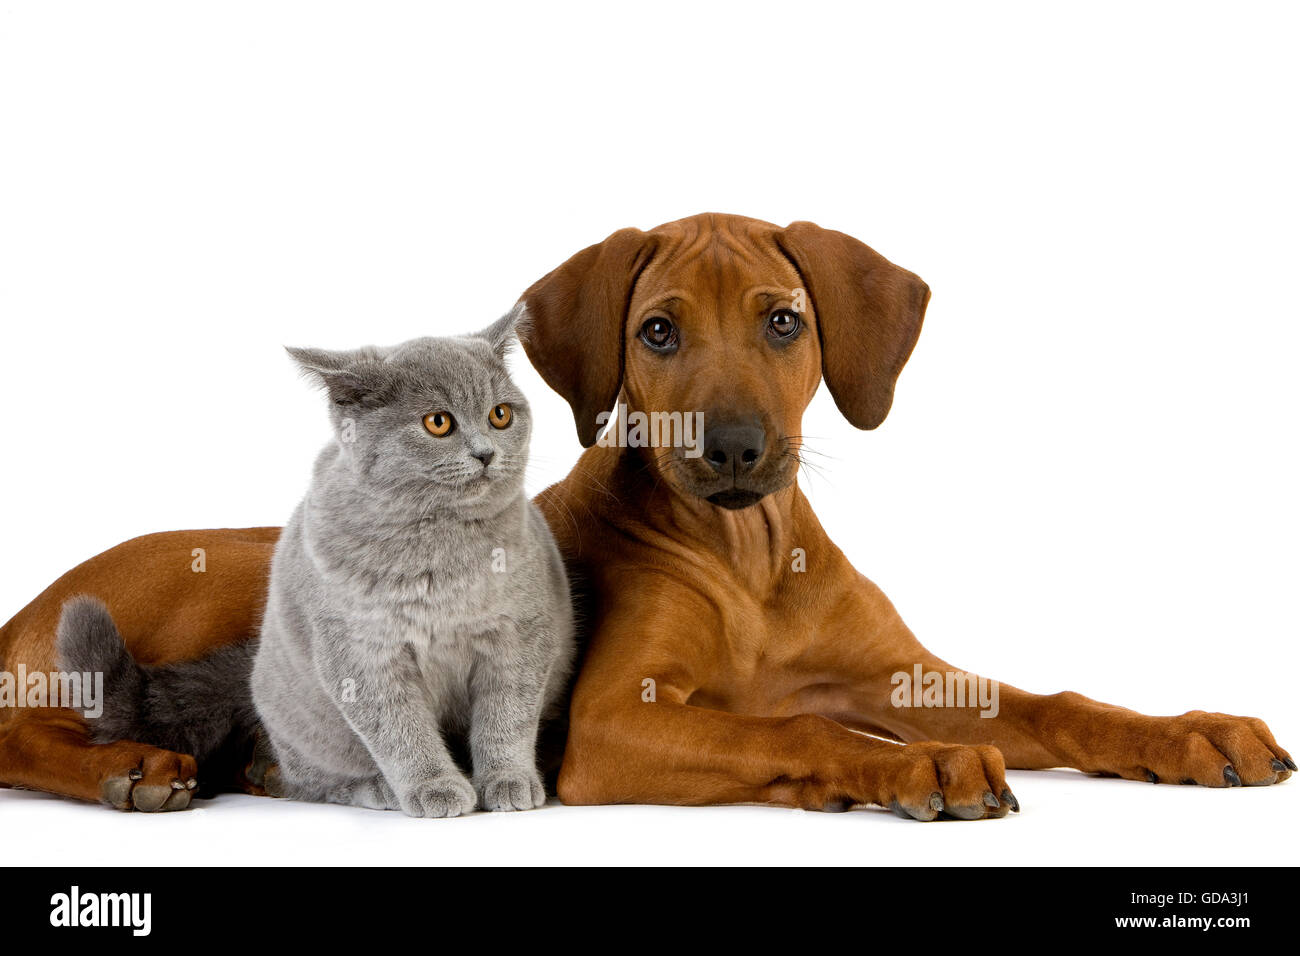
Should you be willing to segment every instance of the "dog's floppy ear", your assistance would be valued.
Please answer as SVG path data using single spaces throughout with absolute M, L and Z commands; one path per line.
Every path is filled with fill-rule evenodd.
M 815 311 L 822 352 L 823 377 L 839 409 L 856 428 L 873 429 L 885 419 L 892 404 L 894 384 L 917 342 L 930 293 L 928 286 L 916 275 L 895 265 L 858 240 L 840 232 L 824 229 L 809 222 L 796 222 L 776 234 L 776 242 L 793 261 L 805 283 Z
M 597 415 L 612 409 L 622 383 L 624 326 L 634 283 L 654 252 L 651 236 L 641 230 L 629 228 L 617 231 L 602 242 L 584 249 L 531 286 L 521 299 L 526 309 L 516 329 L 527 356 L 546 382 L 571 405 L 580 443 L 589 448 L 598 438 Z

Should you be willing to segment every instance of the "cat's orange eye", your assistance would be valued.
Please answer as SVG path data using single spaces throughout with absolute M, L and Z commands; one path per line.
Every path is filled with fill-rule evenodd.
M 424 426 L 430 433 L 437 437 L 444 437 L 454 429 L 454 420 L 451 415 L 445 412 L 435 412 L 424 417 Z
M 503 403 L 493 407 L 489 415 L 489 420 L 492 426 L 498 429 L 504 429 L 510 425 L 513 415 L 511 405 Z

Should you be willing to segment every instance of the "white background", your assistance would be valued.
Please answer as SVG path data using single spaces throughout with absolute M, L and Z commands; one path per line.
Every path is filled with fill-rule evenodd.
M 1155 714 L 1200 708 L 1265 717 L 1284 746 L 1297 750 L 1297 356 L 1296 13 L 1282 4 L 829 5 L 805 3 L 574 5 L 7 3 L 0 7 L 0 297 L 5 401 L 0 487 L 0 620 L 13 614 L 66 568 L 128 537 L 159 529 L 282 524 L 300 495 L 327 424 L 321 399 L 294 374 L 281 345 L 351 346 L 476 329 L 507 310 L 529 282 L 620 226 L 650 226 L 701 211 L 736 212 L 776 222 L 807 219 L 857 236 L 932 285 L 930 313 L 887 423 L 873 434 L 852 430 L 822 390 L 804 422 L 825 463 L 802 481 L 831 537 L 891 596 L 918 635 L 948 661 L 1038 692 L 1068 688 Z M 82 862 L 643 862 L 1116 863 L 1273 862 L 1294 858 L 1300 781 L 1261 791 L 1161 787 L 1057 773 L 1012 775 L 1024 813 L 1000 822 L 920 826 L 873 810 L 834 816 L 761 808 L 566 808 L 445 822 L 228 796 L 194 813 L 147 818 L 29 793 L 0 791 L 5 857 Z M 567 408 L 522 361 L 518 373 L 537 415 L 531 489 L 562 477 L 579 452 Z

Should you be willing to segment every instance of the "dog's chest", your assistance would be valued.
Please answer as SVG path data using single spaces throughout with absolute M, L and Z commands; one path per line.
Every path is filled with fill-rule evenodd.
M 798 700 L 808 688 L 828 679 L 824 669 L 818 662 L 816 627 L 795 608 L 773 605 L 733 591 L 720 614 L 720 627 L 709 642 L 711 662 L 703 681 L 689 702 L 731 712 L 761 715 L 777 715 L 796 711 Z

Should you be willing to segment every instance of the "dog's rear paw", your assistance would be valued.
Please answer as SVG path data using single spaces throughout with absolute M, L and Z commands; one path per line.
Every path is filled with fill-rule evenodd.
M 265 733 L 259 731 L 256 737 L 252 755 L 238 782 L 241 790 L 246 793 L 257 796 L 283 797 L 283 785 L 271 746 Z
M 263 795 L 281 799 L 286 796 L 283 776 L 278 765 L 272 764 L 266 768 L 263 778 Z
M 148 748 L 133 766 L 126 766 L 121 772 L 109 775 L 101 781 L 100 790 L 101 801 L 111 807 L 124 811 L 161 812 L 187 809 L 197 789 L 197 766 L 194 757 Z
M 1194 711 L 1176 717 L 1142 717 L 1143 723 L 1132 728 L 1125 759 L 1103 769 L 1122 777 L 1155 783 L 1192 784 L 1220 788 L 1242 786 L 1266 786 L 1286 780 L 1296 768 L 1295 762 L 1276 742 L 1266 724 L 1261 719 Z

